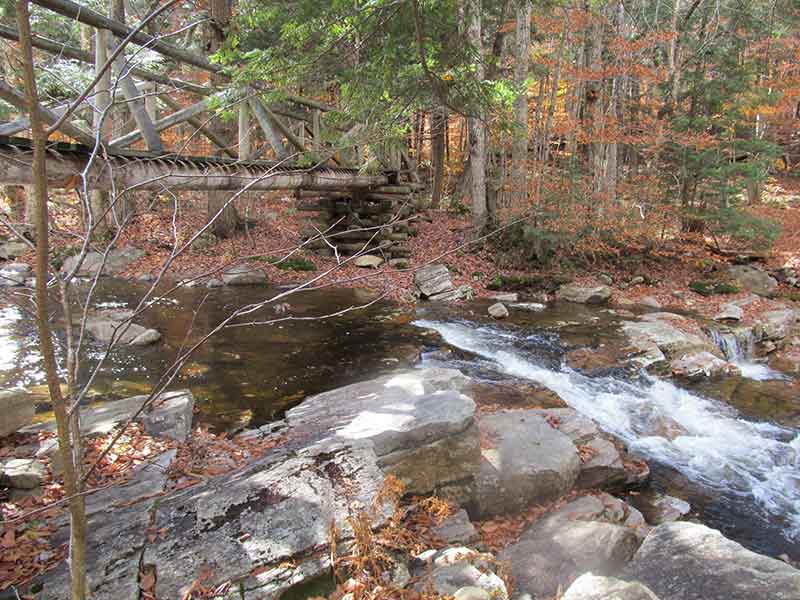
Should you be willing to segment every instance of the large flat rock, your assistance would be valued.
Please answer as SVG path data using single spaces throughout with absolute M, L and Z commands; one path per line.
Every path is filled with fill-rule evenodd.
M 212 480 L 204 485 L 191 488 L 164 501 L 158 506 L 156 529 L 167 528 L 168 536 L 147 545 L 143 559 L 145 563 L 156 565 L 158 576 L 156 592 L 158 598 L 182 598 L 191 582 L 204 568 L 211 567 L 215 582 L 242 581 L 248 587 L 260 586 L 261 597 L 269 597 L 296 582 L 295 569 L 271 570 L 297 559 L 318 558 L 317 565 L 323 568 L 332 525 L 336 527 L 341 541 L 352 538 L 353 533 L 349 517 L 358 509 L 368 510 L 375 504 L 384 479 L 372 449 L 366 442 L 320 453 L 301 451 L 297 455 L 262 459 L 240 472 Z M 390 506 L 380 505 L 374 516 L 373 525 L 379 526 L 391 512 Z M 316 573 L 303 572 L 303 578 Z
M 482 460 L 476 486 L 476 497 L 475 506 L 470 508 L 474 517 L 483 518 L 518 511 L 536 502 L 557 498 L 567 492 L 575 482 L 580 470 L 580 460 L 576 449 L 569 437 L 554 428 L 534 410 L 507 410 L 485 416 L 480 419 L 480 427 L 484 440 L 481 450 Z
M 479 438 L 474 419 L 475 403 L 459 391 L 469 386 L 469 380 L 457 371 L 445 369 L 419 369 L 351 385 L 314 396 L 287 412 L 286 419 L 291 433 L 321 447 L 366 442 L 371 445 L 385 474 L 394 474 L 404 482 L 411 493 L 429 493 L 463 481 L 468 487 L 479 465 Z
M 77 274 L 82 277 L 92 277 L 102 268 L 102 275 L 117 275 L 126 269 L 134 262 L 141 258 L 146 254 L 143 250 L 131 247 L 124 247 L 117 249 L 112 249 L 105 255 L 98 252 L 89 252 L 84 259 Z M 67 273 L 72 271 L 78 266 L 79 256 L 72 256 L 67 259 L 62 267 L 62 272 Z
M 625 572 L 625 578 L 643 583 L 662 600 L 797 600 L 800 596 L 800 571 L 781 561 L 757 554 L 726 538 L 719 532 L 702 525 L 685 522 L 674 522 L 657 526 L 646 539 Z

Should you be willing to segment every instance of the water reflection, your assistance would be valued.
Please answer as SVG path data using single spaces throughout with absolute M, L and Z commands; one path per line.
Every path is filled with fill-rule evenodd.
M 286 409 L 302 401 L 305 396 L 376 375 L 415 362 L 425 337 L 394 304 L 380 301 L 371 307 L 328 320 L 292 321 L 272 325 L 228 328 L 208 340 L 193 356 L 172 387 L 189 387 L 198 398 L 199 420 L 216 428 L 264 424 L 280 416 Z M 241 287 L 212 290 L 201 288 L 182 289 L 152 306 L 137 322 L 161 331 L 162 342 L 143 348 L 118 348 L 103 368 L 92 389 L 92 395 L 102 399 L 113 399 L 147 392 L 183 346 L 196 343 L 236 308 L 271 297 L 278 290 L 264 287 Z M 41 402 L 47 399 L 34 322 L 15 305 L 0 309 L 0 389 L 23 388 L 36 393 Z M 373 298 L 363 291 L 340 289 L 296 293 L 287 299 L 292 316 L 315 317 L 368 302 Z M 147 288 L 142 285 L 110 279 L 100 283 L 94 305 L 104 308 L 127 308 L 135 306 Z M 104 352 L 103 346 L 91 341 L 80 376 L 83 382 Z M 260 315 L 249 315 L 266 319 L 275 315 L 271 307 L 266 307 Z

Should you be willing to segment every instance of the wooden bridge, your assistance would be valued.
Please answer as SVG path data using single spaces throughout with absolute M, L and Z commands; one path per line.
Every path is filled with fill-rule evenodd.
M 268 103 L 263 98 L 275 98 L 263 84 L 232 89 L 220 66 L 209 62 L 205 56 L 173 45 L 144 31 L 144 21 L 135 29 L 70 0 L 30 0 L 35 4 L 95 30 L 95 51 L 91 53 L 33 33 L 31 43 L 35 50 L 94 66 L 96 86 L 74 101 L 35 108 L 51 134 L 57 133 L 77 143 L 50 142 L 47 149 L 47 177 L 50 188 L 121 192 L 136 191 L 187 191 L 230 192 L 294 191 L 300 210 L 315 212 L 308 221 L 316 230 L 332 228 L 341 252 L 362 251 L 365 239 L 395 259 L 409 253 L 399 245 L 414 231 L 403 218 L 411 216 L 420 184 L 416 183 L 414 166 L 403 152 L 377 156 L 381 171 L 367 175 L 359 166 L 360 152 L 354 150 L 360 123 L 324 124 L 323 114 L 336 109 L 319 100 L 288 94 Z M 15 137 L 30 128 L 25 94 L 0 80 L 0 98 L 16 108 L 20 116 L 14 121 L 0 124 L 0 185 L 31 185 L 33 181 L 31 141 Z M 214 85 L 201 84 L 125 62 L 121 44 L 134 44 L 158 53 L 172 61 L 208 73 Z M 218 156 L 189 156 L 169 151 L 162 138 L 163 133 L 181 124 L 191 124 L 194 139 L 205 138 Z M 118 103 L 124 106 L 136 129 L 111 136 L 103 122 Z M 209 121 L 217 117 L 220 102 L 238 111 L 238 126 L 231 141 L 228 129 L 210 126 Z M 19 32 L 0 24 L 0 38 L 19 42 Z M 254 152 L 251 123 L 257 126 L 263 145 Z M 154 8 L 150 16 L 163 19 L 169 2 Z M 198 97 L 193 103 L 184 106 L 175 100 L 176 91 L 184 98 Z M 156 106 L 156 97 L 173 112 L 162 116 Z M 328 242 L 322 242 L 320 251 L 332 250 Z M 267 151 L 275 160 L 258 160 Z

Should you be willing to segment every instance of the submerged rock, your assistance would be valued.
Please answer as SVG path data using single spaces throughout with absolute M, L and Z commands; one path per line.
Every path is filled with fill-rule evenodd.
M 587 287 L 574 284 L 567 284 L 560 286 L 556 293 L 556 298 L 559 300 L 583 304 L 604 304 L 611 298 L 611 289 L 606 286 Z
M 160 333 L 153 329 L 149 329 L 134 323 L 124 323 L 112 318 L 96 317 L 90 317 L 86 323 L 86 330 L 98 341 L 108 344 L 112 343 L 140 346 L 148 345 L 159 341 L 161 337 Z
M 642 582 L 657 595 L 660 600 L 748 600 L 752 599 L 795 600 L 800 597 L 800 571 L 781 561 L 751 552 L 739 544 L 724 537 L 720 532 L 699 524 L 684 522 L 662 524 L 651 532 L 625 571 L 625 578 Z
M 569 437 L 555 429 L 534 410 L 506 410 L 482 417 L 479 424 L 485 442 L 480 450 L 482 458 L 477 480 L 475 506 L 470 512 L 480 519 L 518 511 L 535 502 L 559 497 L 571 489 L 577 478 L 580 468 L 580 460 L 576 449 Z

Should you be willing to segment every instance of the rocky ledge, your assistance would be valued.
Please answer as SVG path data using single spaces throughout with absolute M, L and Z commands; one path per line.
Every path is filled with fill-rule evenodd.
M 103 502 L 103 510 L 91 510 L 89 579 L 93 598 L 134 599 L 140 597 L 139 574 L 143 567 L 154 571 L 157 598 L 184 598 L 194 579 L 206 572 L 205 586 L 231 585 L 230 590 L 249 590 L 245 598 L 277 598 L 293 587 L 330 579 L 332 539 L 341 554 L 355 545 L 354 514 L 369 512 L 372 529 L 385 527 L 394 508 L 381 493 L 388 474 L 402 480 L 409 495 L 437 495 L 466 507 L 432 529 L 439 542 L 413 557 L 395 553 L 394 566 L 387 575 L 393 587 L 432 591 L 460 599 L 516 598 L 528 600 L 553 596 L 563 589 L 568 599 L 674 600 L 774 598 L 780 600 L 800 597 L 800 572 L 786 564 L 748 551 L 701 524 L 667 522 L 654 528 L 636 508 L 606 492 L 637 485 L 648 472 L 630 469 L 631 459 L 590 420 L 570 409 L 518 409 L 478 415 L 474 401 L 464 393 L 473 383 L 456 370 L 419 368 L 348 386 L 308 398 L 279 422 L 242 434 L 281 442 L 266 455 L 243 468 L 152 500 L 164 482 L 157 475 L 142 475 L 127 488 L 125 502 Z M 547 503 L 513 541 L 494 554 L 487 552 L 471 521 L 528 510 L 537 503 Z M 166 398 L 156 414 L 147 414 L 145 427 L 155 435 L 187 435 L 191 397 L 181 393 Z M 119 403 L 84 416 L 85 428 L 101 431 L 130 413 Z M 66 574 L 63 566 L 43 576 L 40 599 L 65 597 Z M 658 522 L 680 517 L 683 511 L 659 512 Z M 166 452 L 158 466 L 162 475 L 171 458 Z M 510 569 L 515 586 L 503 574 Z

